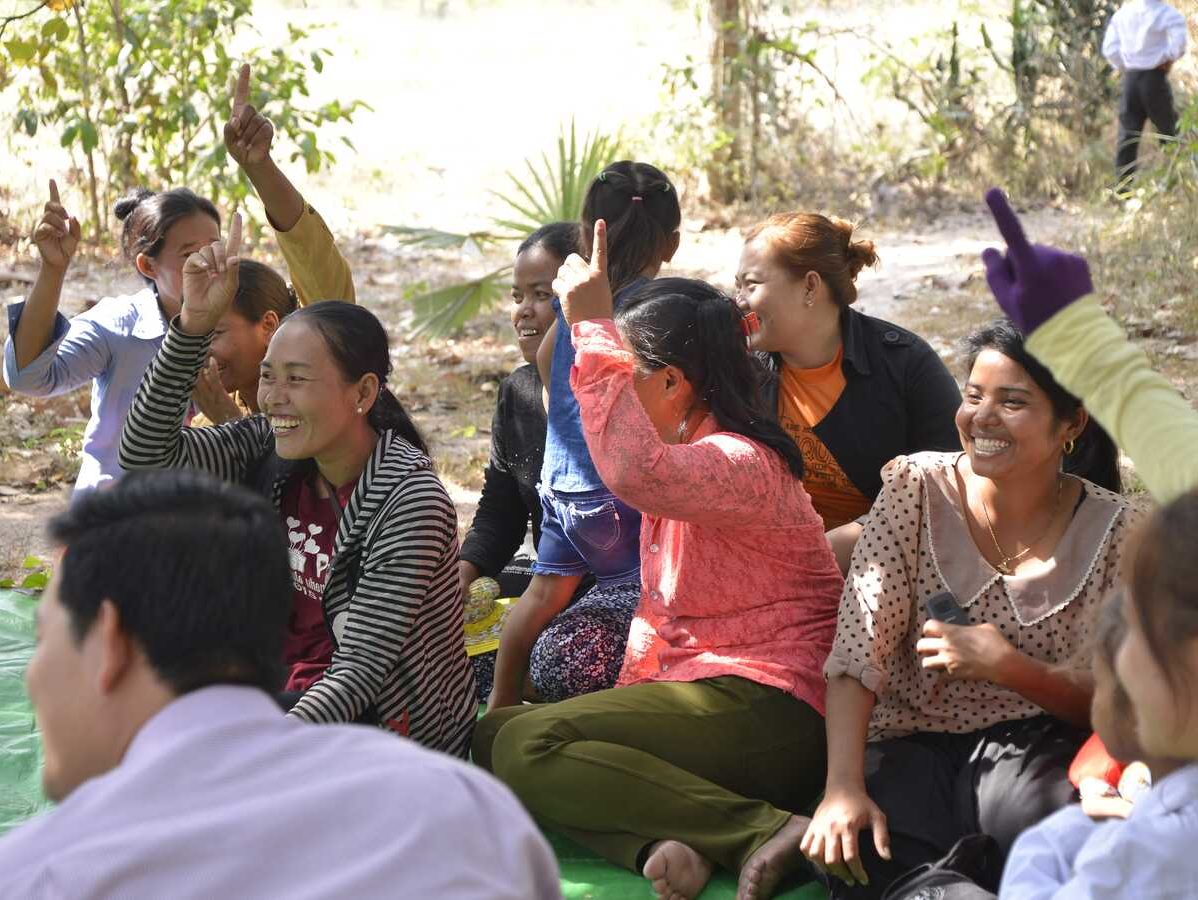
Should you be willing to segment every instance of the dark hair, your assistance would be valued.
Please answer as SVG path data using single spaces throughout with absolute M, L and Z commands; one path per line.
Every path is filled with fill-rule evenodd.
M 178 695 L 213 684 L 245 684 L 276 692 L 284 680 L 283 644 L 293 604 L 287 540 L 273 505 L 252 492 L 193 470 L 132 472 L 111 487 L 84 494 L 48 524 L 50 537 L 66 547 L 59 565 L 58 599 L 66 610 L 77 643 L 90 631 L 103 601 L 111 601 L 118 611 L 122 630 L 142 649 L 158 676 Z
M 774 214 L 752 228 L 746 236 L 746 243 L 762 235 L 781 265 L 795 279 L 803 278 L 810 271 L 816 271 L 828 286 L 833 299 L 840 306 L 852 305 L 857 299 L 856 279 L 862 267 L 876 265 L 878 258 L 873 241 L 852 241 L 854 225 L 846 221 L 817 214 L 796 212 Z
M 579 240 L 579 225 L 574 222 L 554 222 L 537 229 L 521 242 L 517 249 L 517 256 L 534 247 L 543 246 L 557 258 L 563 261 L 572 254 L 582 252 Z
M 1009 319 L 1001 318 L 981 327 L 965 338 L 966 376 L 971 372 L 978 356 L 985 349 L 994 349 L 1020 365 L 1047 395 L 1058 421 L 1072 418 L 1082 406 L 1081 400 L 1064 389 L 1044 366 L 1026 350 L 1023 335 Z M 1063 455 L 1063 471 L 1083 477 L 1099 486 L 1120 493 L 1122 485 L 1119 464 L 1119 452 L 1113 440 L 1093 417 L 1089 417 L 1086 426 L 1075 442 L 1074 452 Z
M 699 399 L 706 401 L 721 430 L 744 435 L 777 453 L 797 479 L 804 475 L 803 460 L 799 448 L 766 409 L 762 393 L 763 371 L 747 350 L 741 311 L 732 299 L 704 281 L 674 277 L 655 279 L 626 300 L 616 314 L 617 325 L 641 364 L 654 371 L 671 365 L 681 370 Z
M 607 227 L 609 280 L 613 291 L 618 291 L 636 278 L 647 266 L 661 261 L 671 235 L 679 229 L 681 214 L 676 191 L 666 175 L 651 164 L 620 160 L 608 166 L 590 185 L 582 207 L 580 241 L 589 258 L 594 224 L 599 219 L 605 220 Z
M 369 372 L 375 374 L 380 384 L 379 394 L 368 414 L 368 421 L 378 432 L 393 430 L 428 456 L 429 451 L 424 438 L 399 401 L 386 385 L 392 367 L 386 331 L 378 318 L 361 306 L 339 301 L 322 301 L 299 309 L 289 317 L 288 322 L 302 321 L 312 327 L 320 334 L 336 364 L 348 381 L 356 381 Z
M 1194 549 L 1198 539 L 1198 490 L 1192 490 L 1154 512 L 1139 532 L 1129 578 L 1132 604 L 1148 645 L 1173 690 L 1185 687 L 1179 679 L 1181 647 L 1198 636 L 1198 555 Z
M 1116 657 L 1127 631 L 1126 622 L 1122 613 L 1123 592 L 1118 590 L 1111 592 L 1101 605 L 1096 622 L 1094 636 L 1094 653 L 1113 671 Z
M 220 227 L 221 221 L 219 213 L 211 201 L 197 195 L 188 188 L 177 188 L 158 193 L 139 187 L 114 205 L 114 214 L 123 224 L 121 242 L 123 254 L 130 263 L 135 263 L 139 253 L 154 258 L 162 251 L 168 231 L 180 220 L 196 213 L 208 214 Z M 153 280 L 143 275 L 143 279 L 149 284 Z
M 238 287 L 233 300 L 233 310 L 251 323 L 260 322 L 267 312 L 274 311 L 280 322 L 297 309 L 298 304 L 296 294 L 279 273 L 269 266 L 249 259 L 242 259 L 238 267 Z

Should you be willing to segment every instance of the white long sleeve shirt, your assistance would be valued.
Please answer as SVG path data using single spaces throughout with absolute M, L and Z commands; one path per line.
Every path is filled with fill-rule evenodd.
M 1131 70 L 1150 70 L 1178 59 L 1186 52 L 1187 28 L 1184 16 L 1177 10 L 1161 0 L 1132 0 L 1116 11 L 1109 24 L 1104 37 L 1102 53 L 1109 63 L 1121 72 Z

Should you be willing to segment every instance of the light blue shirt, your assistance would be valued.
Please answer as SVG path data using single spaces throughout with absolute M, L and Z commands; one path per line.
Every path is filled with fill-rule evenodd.
M 605 488 L 592 459 L 582 429 L 580 408 L 570 383 L 575 356 L 570 327 L 566 320 L 558 298 L 554 297 L 552 303 L 555 312 L 557 327 L 548 392 L 547 426 L 541 480 L 544 487 L 560 492 L 583 493 Z M 613 299 L 613 309 L 618 310 L 625 300 L 650 280 L 639 276 L 618 292 Z
M 183 695 L 155 714 L 137 733 L 117 767 L 80 785 L 57 807 L 0 838 L 0 898 L 120 897 L 129 900 L 208 898 L 444 898 L 448 900 L 552 900 L 561 896 L 558 869 L 552 851 L 511 791 L 483 770 L 378 729 L 359 725 L 309 725 L 285 716 L 269 695 L 249 687 L 216 686 Z
M 83 435 L 81 467 L 75 485 L 76 494 L 123 475 L 117 456 L 122 425 L 146 369 L 155 356 L 166 332 L 166 323 L 153 290 L 148 287 L 134 294 L 101 299 L 94 307 L 68 321 L 61 313 L 57 314 L 51 342 L 37 358 L 18 370 L 13 338 L 25 304 L 21 302 L 8 306 L 9 336 L 4 348 L 4 378 L 14 392 L 36 396 L 52 396 L 69 392 L 91 382 L 91 414 Z
M 1187 900 L 1198 895 L 1198 853 L 1195 849 L 1198 836 L 1198 765 L 1190 765 L 1165 777 L 1135 804 L 1127 820 L 1092 823 L 1078 807 L 1063 809 L 1019 837 L 1008 856 L 999 897 L 1020 900 L 1051 898 L 1055 900 Z

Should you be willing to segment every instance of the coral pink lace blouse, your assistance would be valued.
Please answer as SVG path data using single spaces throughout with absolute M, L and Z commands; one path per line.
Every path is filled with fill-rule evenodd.
M 832 644 L 843 581 L 824 535 L 822 522 L 803 486 L 776 453 L 739 434 L 718 431 L 714 417 L 707 417 L 687 444 L 664 444 L 633 390 L 633 355 L 625 349 L 612 320 L 593 320 L 572 326 L 576 357 L 570 380 L 580 406 L 585 438 L 603 482 L 619 498 L 642 512 L 641 541 L 642 595 L 631 629 L 619 685 L 650 681 L 689 681 L 731 674 L 783 690 L 823 713 L 826 706 L 823 666 Z

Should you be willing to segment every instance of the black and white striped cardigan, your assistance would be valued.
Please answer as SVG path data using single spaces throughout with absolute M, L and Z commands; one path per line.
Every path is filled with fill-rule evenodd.
M 374 711 L 382 723 L 433 749 L 466 756 L 477 709 L 473 673 L 463 646 L 463 612 L 457 570 L 458 548 L 455 509 L 429 458 L 395 432 L 384 431 L 342 515 L 323 597 L 324 614 L 336 644 L 331 666 L 294 706 L 292 714 L 311 723 L 349 722 Z M 172 323 L 157 356 L 146 371 L 123 428 L 118 458 L 125 469 L 194 467 L 255 488 L 279 505 L 288 479 L 315 468 L 313 461 L 284 461 L 275 454 L 275 440 L 265 416 L 257 415 L 220 426 L 196 429 L 182 427 L 192 389 L 206 358 L 211 337 L 189 336 Z

